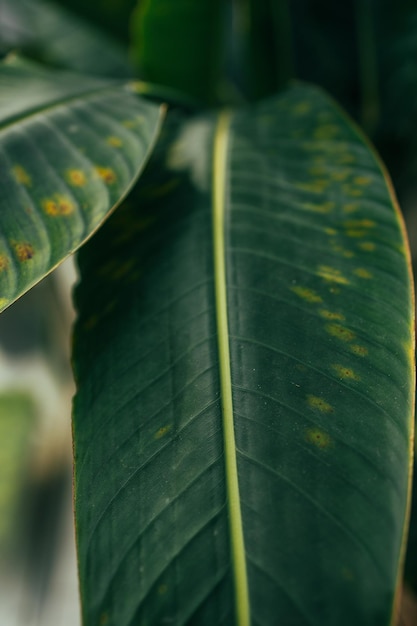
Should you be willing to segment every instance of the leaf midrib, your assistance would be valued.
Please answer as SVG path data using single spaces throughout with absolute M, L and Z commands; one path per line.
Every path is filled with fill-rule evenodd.
M 250 613 L 246 561 L 238 477 L 231 378 L 226 276 L 224 219 L 225 215 L 225 203 L 226 171 L 231 113 L 225 112 L 219 116 L 214 139 L 212 194 L 213 192 L 213 229 L 215 298 L 218 339 L 219 365 L 222 416 L 223 420 L 224 450 L 227 498 L 231 544 L 231 555 L 235 595 L 236 622 L 238 626 L 250 626 Z

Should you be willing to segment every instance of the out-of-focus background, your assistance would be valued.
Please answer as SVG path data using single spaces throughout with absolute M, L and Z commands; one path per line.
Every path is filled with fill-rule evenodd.
M 71 259 L 0 316 L 0 626 L 79 626 L 80 621 L 72 503 L 71 405 L 74 386 L 70 366 L 70 338 L 73 315 L 71 290 L 77 276 Z

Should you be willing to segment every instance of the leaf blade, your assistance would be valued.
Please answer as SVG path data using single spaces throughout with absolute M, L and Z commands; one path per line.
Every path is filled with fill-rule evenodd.
M 378 163 L 334 105 L 317 90 L 296 86 L 278 98 L 232 115 L 227 154 L 227 179 L 222 195 L 226 209 L 224 228 L 234 429 L 252 623 L 263 624 L 277 619 L 289 624 L 389 624 L 393 607 L 408 497 L 408 460 L 412 430 L 412 296 L 402 229 Z M 137 193 L 150 204 L 140 220 L 133 200 L 81 256 L 82 271 L 89 279 L 78 291 L 79 318 L 76 360 L 79 383 L 75 415 L 76 486 L 81 585 L 85 598 L 85 620 L 98 620 L 104 613 L 109 623 L 132 624 L 171 619 L 180 623 L 240 624 L 235 605 L 236 586 L 228 514 L 218 349 L 213 251 L 211 167 L 205 156 L 213 151 L 214 120 L 202 118 L 180 128 L 167 151 L 163 147 Z M 117 285 L 100 277 L 100 267 L 116 239 L 112 269 Z M 104 489 L 99 467 L 110 465 L 111 487 Z M 163 549 L 157 551 L 156 521 L 165 540 Z M 124 464 L 133 469 L 132 483 L 125 484 Z M 101 429 L 99 453 L 92 442 L 97 428 Z M 128 521 L 131 508 L 138 511 L 134 526 Z M 140 592 L 134 594 L 135 572 L 139 572 Z M 122 355 L 124 360 L 115 384 L 113 376 Z M 102 545 L 111 546 L 111 556 L 99 551 Z M 108 301 L 117 287 L 117 303 Z M 100 579 L 100 595 L 91 587 Z M 86 296 L 94 284 L 94 301 Z M 124 267 L 124 286 L 117 278 Z M 113 346 L 106 343 L 111 327 Z M 98 399 L 91 391 L 100 387 Z
M 0 51 L 5 53 L 18 51 L 26 56 L 46 64 L 96 76 L 127 78 L 132 77 L 132 69 L 128 63 L 127 52 L 122 46 L 98 30 L 57 5 L 37 0 L 35 2 L 24 0 L 2 0 L 2 9 L 0 15 Z
M 201 103 L 211 105 L 219 101 L 219 82 L 221 78 L 222 54 L 222 3 L 218 0 L 196 3 L 178 2 L 174 5 L 169 2 L 155 2 L 151 0 L 145 0 L 138 3 L 137 8 L 132 18 L 133 43 L 131 56 L 144 80 L 173 88 L 195 98 Z
M 107 81 L 51 72 L 33 64 L 12 58 L 1 67 L 0 127 L 2 176 L 1 205 L 1 251 L 0 262 L 1 308 L 5 307 L 48 273 L 92 234 L 133 184 L 150 152 L 160 126 L 162 111 L 160 107 L 140 101 L 127 86 Z

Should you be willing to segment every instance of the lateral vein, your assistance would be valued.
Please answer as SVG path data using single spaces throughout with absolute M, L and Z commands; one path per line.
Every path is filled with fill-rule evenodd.
M 227 153 L 231 114 L 226 112 L 220 115 L 215 134 L 214 145 L 213 180 L 213 225 L 215 290 L 220 379 L 221 401 L 223 420 L 225 467 L 231 541 L 231 554 L 234 578 L 237 626 L 250 626 L 250 613 L 246 563 L 238 478 L 231 378 L 226 278 L 225 243 L 225 197 Z

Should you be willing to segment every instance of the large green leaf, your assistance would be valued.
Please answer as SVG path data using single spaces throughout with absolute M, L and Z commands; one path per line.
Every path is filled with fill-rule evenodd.
M 222 74 L 224 52 L 222 48 L 223 18 L 224 3 L 220 0 L 200 0 L 196 2 L 188 0 L 140 0 L 132 19 L 133 42 L 132 47 L 132 60 L 137 65 L 143 79 L 150 82 L 174 88 L 207 104 L 212 104 L 219 99 L 219 84 Z
M 75 371 L 78 384 L 74 415 L 76 515 L 84 625 L 141 626 L 167 623 L 200 625 L 379 626 L 390 623 L 403 550 L 403 534 L 407 516 L 413 404 L 412 296 L 402 224 L 389 184 L 375 156 L 343 115 L 319 90 L 296 85 L 282 95 L 240 113 L 195 119 L 177 128 L 167 150 L 162 142 L 148 171 L 127 202 L 79 254 L 82 280 L 76 294 L 79 316 L 75 337 Z
M 127 45 L 124 50 L 121 45 L 92 26 L 84 22 L 67 11 L 51 3 L 40 0 L 1 0 L 0 17 L 0 52 L 18 51 L 49 64 L 80 72 L 119 78 L 131 76 L 133 71 L 128 62 L 127 53 Z
M 153 145 L 160 123 L 162 108 L 140 100 L 135 94 L 135 85 L 89 78 L 68 73 L 52 72 L 41 67 L 15 58 L 11 58 L 0 66 L 0 308 L 4 308 L 52 269 L 91 234 L 126 193 L 138 175 Z

